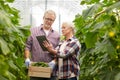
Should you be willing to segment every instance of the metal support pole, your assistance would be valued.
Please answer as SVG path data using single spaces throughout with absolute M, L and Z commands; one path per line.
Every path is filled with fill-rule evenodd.
M 47 9 L 47 0 L 45 0 L 45 12 Z
M 61 27 L 60 23 L 61 25 L 61 14 L 59 12 L 59 33 L 61 34 L 60 30 L 61 31 L 60 25 Z
M 30 5 L 31 9 L 30 10 L 30 25 L 33 26 L 33 21 L 32 18 L 33 20 L 32 15 L 34 14 L 32 14 L 33 2 L 34 1 L 30 0 L 31 7 Z

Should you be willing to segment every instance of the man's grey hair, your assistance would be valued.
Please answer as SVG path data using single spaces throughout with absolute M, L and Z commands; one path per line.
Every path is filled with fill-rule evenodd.
M 56 13 L 52 10 L 47 10 L 46 12 L 45 10 L 44 17 L 47 13 L 51 14 L 55 14 L 54 15 L 56 19 Z

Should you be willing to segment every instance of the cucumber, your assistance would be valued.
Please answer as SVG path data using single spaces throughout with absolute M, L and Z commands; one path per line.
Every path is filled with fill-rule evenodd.
M 45 67 L 49 67 L 47 63 L 43 62 L 35 62 L 37 63 L 33 63 L 32 66 L 36 66 Z

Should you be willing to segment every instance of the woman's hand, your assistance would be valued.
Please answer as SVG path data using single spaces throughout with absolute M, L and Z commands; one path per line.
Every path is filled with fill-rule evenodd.
M 46 47 L 49 52 L 55 55 L 57 54 L 57 51 L 53 48 L 52 44 L 47 41 L 43 41 L 43 45 Z

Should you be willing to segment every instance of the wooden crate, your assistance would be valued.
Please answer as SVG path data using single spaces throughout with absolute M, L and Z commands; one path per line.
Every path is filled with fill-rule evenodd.
M 28 73 L 29 76 L 33 77 L 37 77 L 50 78 L 51 76 L 51 71 L 52 71 L 50 67 L 41 67 L 33 66 L 29 66 Z

